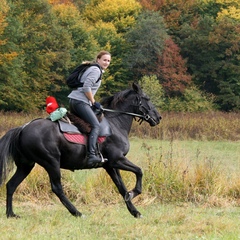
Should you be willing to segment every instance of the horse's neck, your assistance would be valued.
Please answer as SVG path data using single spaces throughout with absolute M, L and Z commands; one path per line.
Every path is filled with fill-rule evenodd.
M 119 120 L 121 127 L 120 129 L 123 130 L 123 129 L 126 130 L 126 131 L 128 135 L 130 131 L 132 126 L 133 121 L 133 117 L 131 116 L 125 115 L 123 116 L 122 114 L 122 116 Z
M 127 102 L 123 102 L 125 103 L 122 103 L 117 106 L 109 106 L 109 108 L 114 110 L 117 112 L 113 113 L 107 113 L 107 117 L 109 121 L 111 121 L 112 128 L 117 132 L 119 132 L 123 135 L 127 137 L 129 134 L 132 126 L 133 120 L 133 116 L 128 114 L 129 113 L 133 113 L 132 105 Z M 129 102 L 131 102 L 130 99 Z M 119 110 L 119 114 L 118 112 Z
M 126 137 L 128 136 L 132 126 L 133 121 L 133 117 L 128 115 L 127 115 L 122 114 L 112 118 L 107 119 L 111 122 L 111 124 L 113 129 L 111 130 L 115 131 L 114 130 L 119 132 L 123 135 L 126 135 Z

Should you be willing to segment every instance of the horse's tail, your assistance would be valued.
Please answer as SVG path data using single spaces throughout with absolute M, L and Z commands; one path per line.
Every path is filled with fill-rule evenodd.
M 13 169 L 14 165 L 14 160 L 18 158 L 17 157 L 19 154 L 18 148 L 19 141 L 19 137 L 22 130 L 22 127 L 18 127 L 10 130 L 0 139 L 0 186 L 4 183 L 10 171 Z

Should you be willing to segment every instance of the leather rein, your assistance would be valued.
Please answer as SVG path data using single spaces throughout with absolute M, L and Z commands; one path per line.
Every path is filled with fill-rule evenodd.
M 118 113 L 129 115 L 136 117 L 138 117 L 147 121 L 148 120 L 151 118 L 148 114 L 144 115 L 138 114 L 128 112 L 124 112 L 124 111 L 109 109 L 103 108 L 102 107 L 103 111 L 109 112 Z
M 147 109 L 142 105 L 141 96 L 139 99 L 139 97 L 137 98 L 139 102 L 138 103 L 136 106 L 138 106 L 140 111 L 144 114 L 139 114 L 117 110 L 112 109 L 102 108 L 102 110 L 108 112 L 124 114 L 132 116 L 135 118 L 136 117 L 140 118 L 139 119 L 138 121 L 140 125 L 143 121 L 143 120 L 148 121 L 150 119 L 155 122 L 155 120 L 148 114 L 151 109 Z M 145 112 L 141 110 L 144 109 L 146 110 L 146 113 L 143 113 Z

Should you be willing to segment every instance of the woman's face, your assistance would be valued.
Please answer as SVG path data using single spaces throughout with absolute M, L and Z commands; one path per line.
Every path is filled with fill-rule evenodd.
M 105 70 L 106 68 L 107 70 L 107 68 L 110 64 L 111 60 L 111 56 L 107 54 L 103 55 L 102 54 L 101 58 L 99 58 L 98 57 L 97 62 L 101 67 L 101 68 Z

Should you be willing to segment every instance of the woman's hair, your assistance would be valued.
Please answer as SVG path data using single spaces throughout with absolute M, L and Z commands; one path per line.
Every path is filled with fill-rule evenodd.
M 103 50 L 101 51 L 97 54 L 96 59 L 95 59 L 92 61 L 83 61 L 82 64 L 86 64 L 95 63 L 97 62 L 97 59 L 99 59 L 104 55 L 110 55 L 111 57 L 111 54 L 107 51 Z
M 104 55 L 110 55 L 111 57 L 111 54 L 107 51 L 103 50 L 99 52 L 96 57 L 96 60 L 99 59 Z

